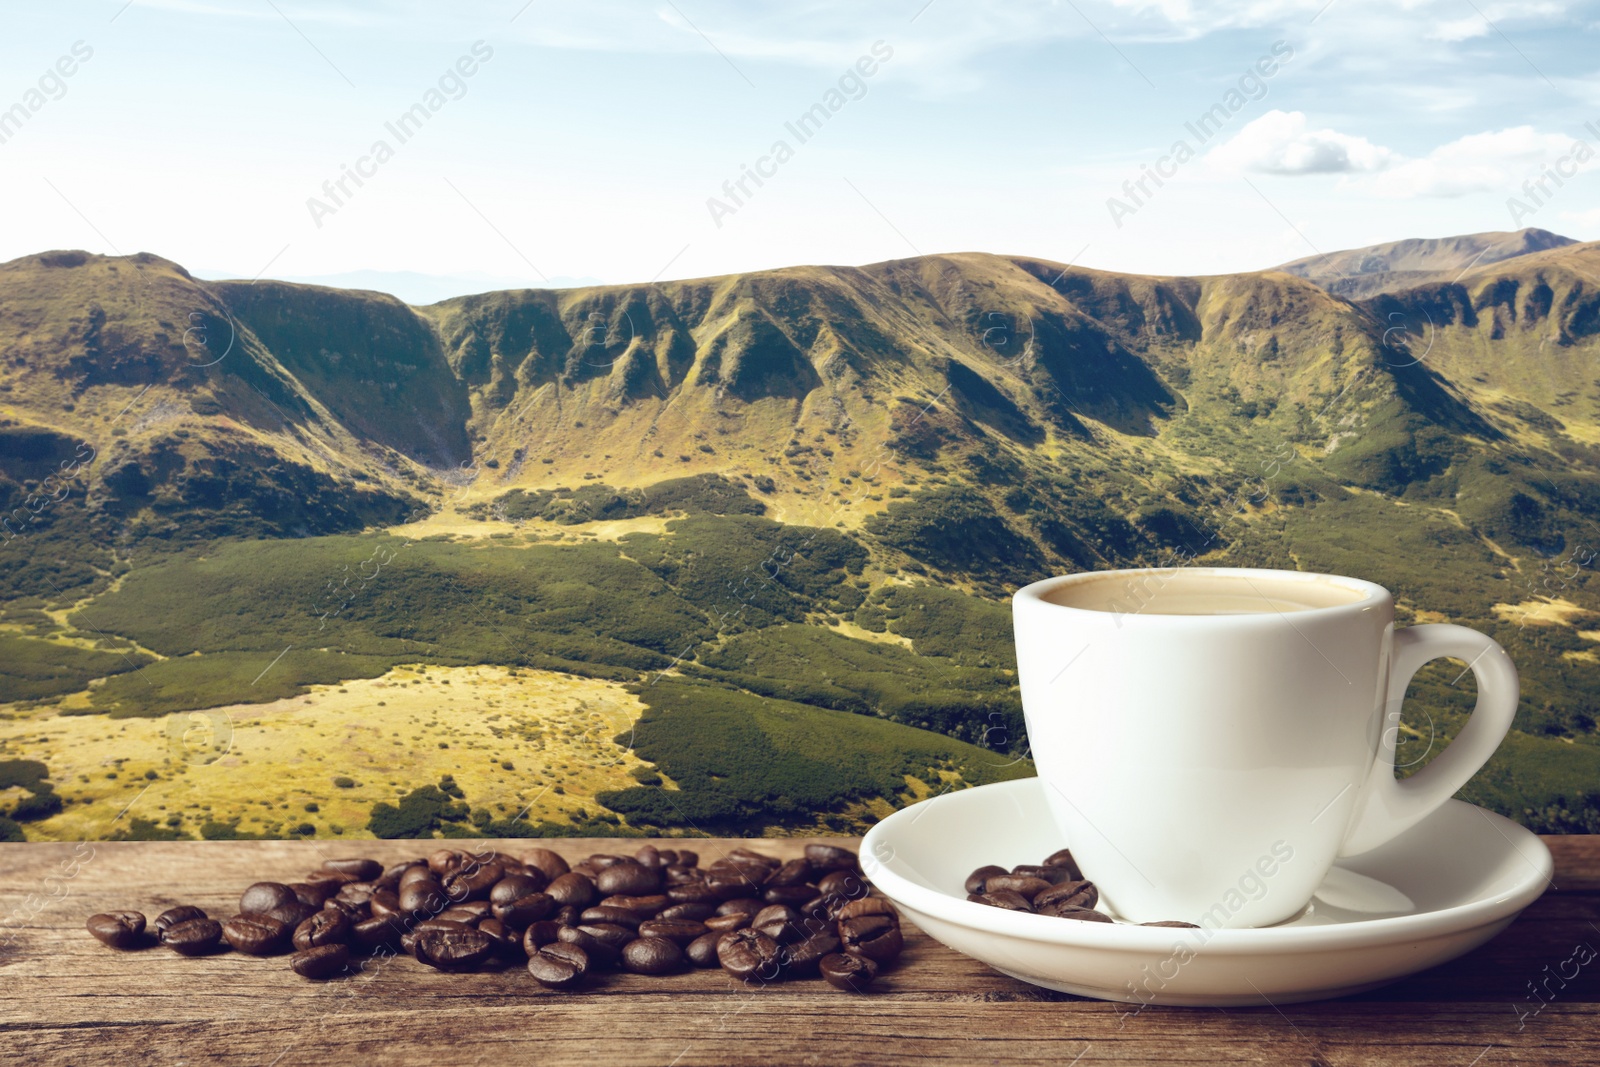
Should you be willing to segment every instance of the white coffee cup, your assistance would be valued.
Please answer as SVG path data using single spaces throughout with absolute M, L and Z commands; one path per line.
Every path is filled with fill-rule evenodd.
M 1021 693 L 1032 754 L 1056 819 L 1080 866 L 1116 915 L 1134 922 L 1182 920 L 1213 928 L 1264 926 L 1290 919 L 1303 911 L 1336 858 L 1380 846 L 1436 810 L 1490 758 L 1511 725 L 1518 701 L 1518 675 L 1502 647 L 1477 631 L 1448 624 L 1394 629 L 1392 596 L 1379 585 L 1351 578 L 1273 570 L 1186 567 L 1082 573 L 1032 583 L 1014 594 L 1013 611 Z M 1402 698 L 1412 675 L 1438 656 L 1469 661 L 1478 686 L 1477 706 L 1457 738 L 1420 771 L 1401 782 L 1393 776 Z

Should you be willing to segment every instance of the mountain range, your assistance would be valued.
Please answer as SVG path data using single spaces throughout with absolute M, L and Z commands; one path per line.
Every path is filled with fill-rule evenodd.
M 1403 621 L 1459 621 L 1494 634 L 1522 668 L 1526 691 L 1512 742 L 1465 794 L 1545 830 L 1600 828 L 1600 596 L 1590 566 L 1600 540 L 1600 245 L 1530 230 L 1373 245 L 1246 274 L 1167 278 L 1111 273 L 1024 257 L 962 252 L 852 267 L 798 267 L 692 281 L 481 293 L 414 308 L 382 293 L 270 281 L 202 281 L 161 257 L 49 252 L 0 265 L 0 500 L 8 565 L 0 582 L 1 790 L 10 758 L 14 820 L 45 836 L 98 834 L 92 817 L 129 794 L 125 779 L 95 773 L 85 723 L 161 721 L 221 707 L 214 731 L 297 707 L 382 717 L 355 683 L 390 686 L 404 672 L 506 670 L 566 709 L 616 704 L 618 781 L 556 806 L 541 792 L 538 832 L 604 832 L 848 828 L 916 795 L 1027 771 L 1003 598 L 1020 583 L 1063 570 L 1199 561 L 1353 572 L 1394 589 Z M 162 783 L 169 815 L 136 823 L 139 834 L 317 833 L 350 832 L 514 832 L 522 824 L 474 798 L 518 787 L 512 770 L 435 773 L 272 794 L 315 818 L 268 817 L 195 789 L 202 763 L 166 750 L 128 764 Z M 1405 726 L 1417 766 L 1459 727 L 1470 696 L 1442 663 L 1419 677 Z M 795 719 L 854 760 L 847 775 L 795 737 Z M 749 766 L 707 741 L 714 728 L 771 754 Z M 352 594 L 348 568 L 385 552 L 406 562 L 363 578 Z M 257 766 L 290 758 L 264 741 Z M 367 778 L 393 761 L 371 751 Z

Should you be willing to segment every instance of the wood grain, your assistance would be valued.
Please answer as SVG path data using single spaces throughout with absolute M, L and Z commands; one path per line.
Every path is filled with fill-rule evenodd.
M 211 842 L 0 845 L 0 1065 L 319 1064 L 360 1058 L 387 1065 L 558 1064 L 642 1065 L 903 1064 L 1291 1063 L 1330 1067 L 1360 1064 L 1439 1065 L 1443 1067 L 1600 1063 L 1600 958 L 1538 1000 L 1529 991 L 1584 944 L 1600 950 L 1600 837 L 1545 838 L 1556 858 L 1555 887 L 1497 939 L 1465 958 L 1378 991 L 1333 1002 L 1258 1009 L 1143 1009 L 1055 994 L 1006 978 L 908 928 L 907 952 L 873 995 L 850 997 L 813 980 L 750 989 L 715 970 L 657 979 L 609 974 L 580 994 L 546 992 L 519 968 L 444 977 L 402 956 L 348 979 L 317 985 L 293 976 L 283 958 L 259 960 L 231 953 L 191 960 L 160 948 L 122 954 L 106 949 L 83 932 L 83 920 L 93 912 L 132 906 L 151 916 L 176 903 L 194 903 L 226 918 L 243 887 L 256 879 L 292 880 L 338 850 L 392 861 L 428 850 L 414 842 Z M 800 853 L 804 840 L 691 842 L 708 859 L 739 843 L 785 858 Z M 554 842 L 569 858 L 618 848 L 620 842 L 596 839 Z M 518 854 L 532 842 L 491 842 Z M 853 839 L 814 839 L 855 846 Z

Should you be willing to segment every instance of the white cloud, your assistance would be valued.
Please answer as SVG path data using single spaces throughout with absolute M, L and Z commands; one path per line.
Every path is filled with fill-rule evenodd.
M 1484 5 L 1475 10 L 1459 17 L 1439 20 L 1427 34 L 1431 38 L 1451 43 L 1495 34 L 1500 23 L 1515 20 L 1542 20 L 1563 16 L 1567 5 L 1543 0 L 1528 2 L 1511 1 Z
M 1211 152 L 1206 159 L 1221 169 L 1245 170 L 1284 175 L 1344 173 L 1377 171 L 1387 166 L 1396 157 L 1389 149 L 1373 144 L 1365 138 L 1328 129 L 1311 129 L 1305 113 L 1273 109 L 1247 124 L 1231 139 Z
M 1426 157 L 1405 161 L 1361 184 L 1361 188 L 1386 198 L 1453 197 L 1512 188 L 1547 163 L 1553 163 L 1571 152 L 1575 143 L 1571 137 L 1540 132 L 1529 125 L 1469 135 L 1434 149 Z

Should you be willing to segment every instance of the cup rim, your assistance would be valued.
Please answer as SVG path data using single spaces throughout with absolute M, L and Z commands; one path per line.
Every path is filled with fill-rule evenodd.
M 1361 593 L 1356 599 L 1341 603 L 1296 609 L 1293 615 L 1296 620 L 1309 620 L 1345 614 L 1359 614 L 1380 606 L 1392 606 L 1393 596 L 1385 587 L 1364 579 L 1316 572 L 1263 568 L 1241 568 L 1214 566 L 1173 566 L 1082 571 L 1035 581 L 1016 591 L 1013 596 L 1013 604 L 1031 603 L 1051 612 L 1062 612 L 1084 619 L 1122 619 L 1123 614 L 1053 602 L 1045 597 L 1059 589 L 1090 582 L 1156 574 L 1210 575 L 1231 578 L 1330 584 Z M 1214 625 L 1233 622 L 1248 625 L 1265 618 L 1287 618 L 1284 612 L 1274 608 L 1260 611 L 1219 614 L 1177 614 L 1138 609 L 1125 613 L 1143 620 L 1156 620 L 1165 625 Z

